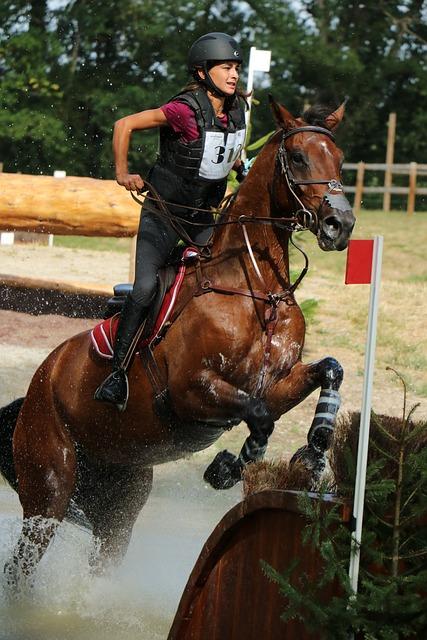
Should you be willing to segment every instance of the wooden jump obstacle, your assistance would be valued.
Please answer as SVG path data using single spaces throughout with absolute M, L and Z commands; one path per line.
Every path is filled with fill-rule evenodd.
M 7 173 L 0 173 L 0 231 L 20 231 L 62 235 L 78 235 L 99 237 L 106 236 L 118 237 L 135 236 L 138 227 L 140 212 L 140 206 L 133 201 L 129 193 L 114 181 L 82 177 L 67 177 L 59 179 L 51 176 L 41 176 Z
M 306 523 L 298 504 L 299 492 L 270 490 L 252 495 L 231 509 L 218 524 L 204 546 L 189 578 L 167 640 L 315 640 L 298 620 L 285 623 L 279 619 L 284 607 L 284 602 L 276 584 L 268 580 L 261 568 L 261 558 L 281 573 L 297 557 L 300 561 L 293 574 L 296 581 L 300 572 L 306 572 L 314 581 L 322 570 L 322 560 L 317 552 L 310 547 L 302 545 L 302 533 Z M 326 509 L 339 503 L 342 521 L 349 522 L 351 513 L 348 506 L 334 499 L 328 500 L 324 497 L 322 506 Z M 332 584 L 330 590 L 324 592 L 325 602 L 338 592 L 337 587 Z M 309 494 L 312 500 L 319 500 L 318 494 Z

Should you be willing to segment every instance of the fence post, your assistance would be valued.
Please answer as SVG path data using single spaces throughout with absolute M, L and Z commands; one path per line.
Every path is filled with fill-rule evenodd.
M 390 189 L 392 185 L 392 166 L 394 158 L 394 150 L 396 126 L 396 113 L 389 113 L 387 144 L 386 159 L 386 167 L 384 181 L 384 186 L 386 189 Z M 383 197 L 383 210 L 386 212 L 390 212 L 391 192 L 386 190 Z
M 354 203 L 353 207 L 354 209 L 354 213 L 357 214 L 361 207 L 363 192 L 364 181 L 365 163 L 362 161 L 360 161 L 357 166 L 356 187 L 354 199 Z
M 411 161 L 409 171 L 409 188 L 407 204 L 407 215 L 413 215 L 415 208 L 416 185 L 417 177 L 417 163 Z

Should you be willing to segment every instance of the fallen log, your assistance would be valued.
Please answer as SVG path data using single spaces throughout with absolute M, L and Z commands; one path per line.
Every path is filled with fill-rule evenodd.
M 21 231 L 63 235 L 106 236 L 119 237 L 134 236 L 137 230 L 140 212 L 140 206 L 133 201 L 130 194 L 113 180 L 105 180 L 83 177 L 73 177 L 57 178 L 50 176 L 39 176 L 22 174 L 0 173 L 0 231 Z

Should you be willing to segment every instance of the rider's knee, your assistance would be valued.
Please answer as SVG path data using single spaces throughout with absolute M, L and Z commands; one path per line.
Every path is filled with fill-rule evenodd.
M 135 284 L 131 293 L 131 297 L 134 303 L 142 308 L 150 305 L 154 297 L 156 292 L 157 284 L 156 278 L 146 278 L 143 280 Z

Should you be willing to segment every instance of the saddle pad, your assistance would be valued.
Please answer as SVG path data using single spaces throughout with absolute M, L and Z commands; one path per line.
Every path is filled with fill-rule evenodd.
M 182 284 L 185 276 L 186 268 L 185 261 L 199 255 L 198 251 L 192 248 L 187 248 L 184 252 L 182 258 L 176 277 L 172 285 L 168 290 L 165 295 L 152 331 L 148 337 L 141 339 L 136 349 L 136 353 L 143 347 L 152 343 L 157 337 L 168 320 L 172 313 Z M 120 313 L 118 313 L 97 324 L 91 331 L 91 337 L 92 343 L 96 351 L 101 357 L 109 359 L 113 358 L 113 349 Z

